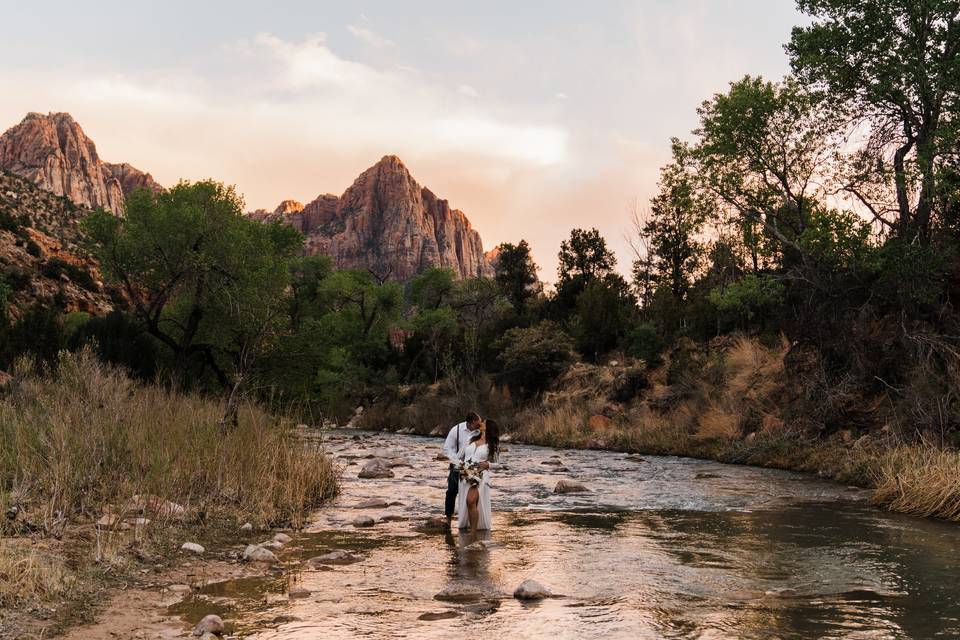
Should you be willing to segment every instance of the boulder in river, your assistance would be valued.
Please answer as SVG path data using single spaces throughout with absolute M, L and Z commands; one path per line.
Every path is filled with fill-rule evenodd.
M 282 532 L 278 532 L 273 536 L 273 540 L 282 544 L 286 544 L 292 541 L 292 537 Z
M 375 519 L 369 516 L 358 516 L 352 520 L 352 524 L 354 527 L 359 528 L 373 527 L 376 523 Z
M 301 599 L 310 597 L 313 594 L 310 590 L 303 587 L 292 587 L 288 592 L 288 599 Z
M 205 548 L 197 543 L 190 542 L 186 542 L 181 546 L 181 550 L 186 552 L 195 554 L 200 555 L 205 552 Z
M 278 560 L 275 554 L 270 550 L 259 545 L 253 545 L 251 544 L 246 547 L 242 555 L 242 560 L 249 562 L 267 562 L 274 563 Z
M 556 494 L 577 493 L 590 491 L 587 487 L 581 483 L 570 479 L 561 479 L 556 485 L 553 492 Z
M 374 458 L 365 463 L 358 475 L 360 479 L 367 479 L 392 478 L 396 475 L 382 459 Z
M 481 600 L 485 597 L 485 593 L 479 590 L 479 589 L 467 586 L 450 586 L 434 596 L 435 599 L 440 601 L 461 603 L 474 602 Z
M 541 462 L 542 465 L 547 465 L 560 466 L 564 465 L 561 459 L 556 457 L 552 457 L 548 459 Z
M 522 582 L 515 590 L 513 595 L 517 599 L 527 601 L 535 601 L 547 598 L 552 597 L 552 592 L 547 588 L 535 580 L 527 579 Z
M 438 612 L 429 612 L 421 614 L 417 619 L 423 621 L 434 621 L 458 618 L 460 614 L 457 611 L 449 610 L 448 611 Z
M 422 533 L 447 533 L 450 529 L 450 522 L 445 518 L 441 516 L 433 517 L 414 525 L 415 530 Z
M 313 565 L 333 565 L 337 564 L 342 565 L 355 563 L 361 561 L 363 557 L 351 551 L 339 549 L 311 558 L 306 563 Z
M 198 637 L 204 636 L 206 634 L 212 634 L 216 636 L 221 636 L 224 632 L 224 624 L 222 619 L 218 615 L 210 614 L 201 619 L 194 629 L 192 635 Z

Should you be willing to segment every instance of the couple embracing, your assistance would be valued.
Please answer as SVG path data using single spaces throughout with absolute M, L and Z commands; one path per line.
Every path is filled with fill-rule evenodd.
M 445 439 L 442 451 L 450 462 L 445 505 L 445 513 L 449 524 L 456 508 L 459 529 L 469 529 L 473 533 L 479 530 L 490 530 L 492 521 L 490 491 L 491 471 L 498 459 L 499 449 L 499 426 L 491 419 L 484 420 L 477 413 L 469 412 L 465 420 L 452 428 Z

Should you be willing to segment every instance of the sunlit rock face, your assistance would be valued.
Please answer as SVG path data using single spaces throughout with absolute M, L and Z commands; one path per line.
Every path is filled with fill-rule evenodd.
M 305 233 L 307 253 L 329 255 L 337 268 L 368 268 L 381 278 L 405 281 L 431 267 L 451 268 L 461 278 L 493 275 L 491 265 L 484 253 L 480 237 L 462 211 L 450 208 L 449 203 L 417 183 L 398 157 L 389 155 L 362 173 L 341 197 L 325 193 L 301 208 L 295 201 L 284 201 L 274 212 L 258 211 L 250 215 L 262 221 L 281 220 Z
M 86 208 L 102 208 L 118 213 L 123 211 L 124 197 L 137 187 L 160 188 L 151 176 L 125 163 L 109 164 L 100 159 L 93 141 L 87 137 L 78 123 L 67 113 L 52 113 L 48 114 L 30 113 L 20 123 L 9 129 L 0 137 L 0 167 L 24 178 L 48 191 L 67 198 L 78 206 Z

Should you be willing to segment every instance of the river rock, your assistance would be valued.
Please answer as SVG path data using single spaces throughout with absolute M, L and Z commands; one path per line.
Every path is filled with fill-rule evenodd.
M 460 603 L 475 602 L 484 598 L 484 593 L 474 588 L 466 586 L 452 586 L 445 589 L 434 596 L 435 599 L 440 601 Z
M 247 522 L 240 527 L 240 531 L 245 532 L 252 532 L 253 528 L 253 527 L 252 523 Z
M 195 627 L 193 631 L 193 636 L 200 637 L 208 633 L 217 636 L 224 634 L 224 625 L 223 621 L 218 615 L 211 614 L 204 617 Z
M 346 550 L 338 549 L 316 557 L 310 558 L 307 563 L 313 565 L 332 565 L 337 564 L 342 565 L 355 563 L 360 561 L 364 558 L 358 554 Z
M 195 554 L 200 555 L 205 552 L 205 548 L 197 543 L 190 542 L 186 542 L 181 546 L 181 550 L 186 552 Z
M 242 555 L 242 560 L 249 562 L 267 562 L 274 563 L 278 560 L 275 554 L 270 550 L 258 545 L 253 545 L 251 544 L 246 547 Z
M 191 590 L 191 586 L 184 584 L 172 584 L 167 587 L 167 590 L 174 593 L 189 593 Z
M 449 460 L 446 454 L 445 455 L 442 451 L 438 453 L 437 454 L 434 459 L 436 461 L 447 461 Z
M 352 524 L 354 527 L 361 528 L 372 527 L 376 524 L 376 520 L 369 516 L 359 516 L 353 519 Z
M 637 455 L 629 455 L 624 459 L 630 462 L 639 463 L 644 463 L 649 462 L 644 458 Z
M 281 545 L 286 544 L 292 541 L 292 537 L 282 532 L 279 532 L 274 535 L 272 539 L 277 542 L 281 544 Z
M 452 611 L 434 612 L 430 612 L 424 613 L 418 616 L 418 620 L 425 621 L 434 621 L 458 618 L 460 613 L 450 610 Z
M 383 460 L 376 458 L 366 462 L 357 476 L 362 479 L 369 479 L 392 478 L 396 476 Z
M 543 465 L 549 465 L 560 466 L 563 464 L 561 459 L 552 457 L 552 458 L 545 460 L 540 463 Z
M 513 595 L 516 599 L 528 601 L 532 601 L 541 600 L 553 596 L 550 590 L 535 580 L 528 579 L 523 581 L 515 590 Z
M 292 587 L 288 592 L 288 599 L 301 599 L 310 597 L 313 594 L 310 590 L 303 587 Z
M 581 483 L 573 480 L 565 479 L 561 479 L 556 485 L 554 489 L 554 494 L 562 494 L 584 492 L 590 491 L 587 487 Z
M 274 540 L 270 540 L 262 542 L 257 545 L 264 549 L 277 550 L 281 549 L 284 546 L 281 542 Z
M 406 459 L 402 458 L 391 458 L 388 463 L 389 468 L 404 467 L 410 467 L 414 466 Z
M 447 533 L 450 529 L 450 522 L 444 517 L 437 516 L 428 519 L 415 525 L 414 528 L 421 533 Z
M 359 509 L 364 509 L 377 508 L 377 509 L 390 507 L 391 503 L 389 501 L 382 499 L 370 499 L 354 505 L 354 508 Z

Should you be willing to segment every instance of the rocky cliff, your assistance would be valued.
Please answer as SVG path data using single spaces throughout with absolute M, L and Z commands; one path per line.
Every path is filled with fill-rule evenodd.
M 52 113 L 48 114 L 30 113 L 17 125 L 7 130 L 0 138 L 0 169 L 5 169 L 30 181 L 48 191 L 67 198 L 79 207 L 94 208 L 101 207 L 119 214 L 123 209 L 124 196 L 137 187 L 160 188 L 150 175 L 127 164 L 110 164 L 101 160 L 92 140 L 86 136 L 79 124 L 68 113 Z
M 79 221 L 90 212 L 78 207 L 65 198 L 39 188 L 27 180 L 0 169 L 0 278 L 9 292 L 10 311 L 15 318 L 38 301 L 54 301 L 65 311 L 81 311 L 97 315 L 109 313 L 120 294 L 103 285 L 97 263 L 83 247 Z
M 451 268 L 461 277 L 491 276 L 492 269 L 484 253 L 480 237 L 462 211 L 451 209 L 448 203 L 417 183 L 397 156 L 387 156 L 362 173 L 342 196 L 323 194 L 304 206 L 287 199 L 274 212 L 258 211 L 250 215 L 261 220 L 281 220 L 305 233 L 307 253 L 330 255 L 336 268 L 367 268 L 380 277 L 405 281 L 431 267 Z

